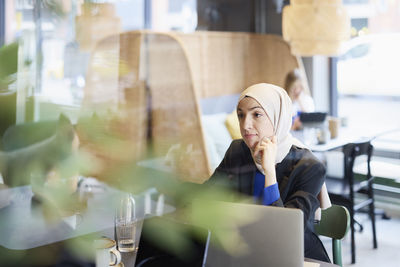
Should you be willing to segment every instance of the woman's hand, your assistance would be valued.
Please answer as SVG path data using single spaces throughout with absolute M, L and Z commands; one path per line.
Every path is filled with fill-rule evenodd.
M 256 146 L 254 152 L 254 158 L 259 159 L 265 175 L 265 187 L 276 183 L 275 163 L 277 151 L 277 140 L 275 135 L 270 138 L 266 137 L 262 138 L 260 142 Z
M 294 120 L 292 125 L 291 130 L 300 130 L 302 128 L 302 124 L 300 120 L 300 117 L 298 116 L 296 116 Z

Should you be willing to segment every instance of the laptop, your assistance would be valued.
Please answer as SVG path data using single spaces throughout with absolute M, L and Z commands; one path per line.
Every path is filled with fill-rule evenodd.
M 268 266 L 291 267 L 303 267 L 304 263 L 304 245 L 303 214 L 301 210 L 297 209 L 284 208 L 250 204 L 245 204 L 222 202 L 213 202 L 213 204 L 226 211 L 230 209 L 241 216 L 230 216 L 225 220 L 231 223 L 238 219 L 238 225 L 242 224 L 242 216 L 252 217 L 256 216 L 254 221 L 238 227 L 238 231 L 243 241 L 247 246 L 247 253 L 236 253 L 232 255 L 215 245 L 216 237 L 211 230 L 211 241 L 209 246 L 206 266 L 213 267 L 228 266 L 232 267 L 245 266 Z M 208 225 L 210 229 L 217 226 Z M 195 202 L 193 208 L 197 207 Z M 236 245 L 235 240 L 231 242 Z M 228 229 L 221 229 L 226 231 Z M 237 245 L 244 245 L 238 243 Z
M 327 114 L 326 112 L 301 112 L 299 116 L 300 116 L 300 121 L 304 124 L 310 123 L 315 124 L 321 123 L 325 121 Z
M 208 246 L 210 238 L 210 231 L 205 228 L 183 223 L 170 219 L 162 217 L 153 217 L 144 220 L 137 253 L 135 267 L 156 267 L 160 266 L 187 267 L 201 267 L 205 266 L 207 255 Z

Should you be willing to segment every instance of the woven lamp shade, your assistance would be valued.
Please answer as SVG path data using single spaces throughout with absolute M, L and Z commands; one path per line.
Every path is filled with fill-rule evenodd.
M 282 24 L 283 38 L 290 43 L 292 54 L 303 56 L 321 55 L 334 56 L 340 54 L 340 47 L 342 42 L 348 40 L 350 36 L 350 20 L 345 9 L 340 0 L 291 0 L 291 4 L 283 8 Z
M 92 51 L 99 41 L 106 37 L 111 35 L 118 34 L 121 30 L 121 25 L 120 18 L 116 16 L 115 7 L 112 3 L 91 3 L 90 2 L 81 4 L 82 14 L 75 18 L 76 28 L 76 39 L 80 45 L 80 49 L 84 51 Z

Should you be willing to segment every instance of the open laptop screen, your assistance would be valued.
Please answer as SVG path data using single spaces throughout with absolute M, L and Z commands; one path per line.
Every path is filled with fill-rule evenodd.
M 183 267 L 200 267 L 205 266 L 207 255 L 208 245 L 210 234 L 208 230 L 204 228 L 177 222 L 172 220 L 161 217 L 155 217 L 144 220 L 136 260 L 136 267 L 172 266 Z
M 237 229 L 243 243 L 248 247 L 248 252 L 239 254 L 231 254 L 214 245 L 216 236 L 212 231 L 210 246 L 208 250 L 207 263 L 207 267 L 217 267 L 268 266 L 291 267 L 303 267 L 304 261 L 304 243 L 303 214 L 300 209 L 285 208 L 260 205 L 210 201 L 210 205 L 226 212 L 227 216 L 224 221 L 229 222 L 230 225 L 235 224 L 239 226 Z M 221 228 L 224 232 L 229 231 L 226 223 L 220 226 L 212 225 L 202 225 L 210 229 L 217 230 L 216 227 Z M 246 224 L 242 223 L 243 216 L 251 216 L 256 219 Z M 240 214 L 240 216 L 231 216 L 227 214 Z M 198 208 L 195 202 L 192 208 Z
M 320 123 L 324 122 L 327 115 L 327 113 L 323 112 L 301 112 L 300 115 L 300 121 L 303 123 Z

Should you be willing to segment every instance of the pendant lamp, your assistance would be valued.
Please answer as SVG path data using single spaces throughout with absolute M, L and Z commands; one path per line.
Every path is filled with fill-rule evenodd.
M 116 16 L 115 8 L 114 4 L 110 3 L 94 3 L 89 2 L 81 4 L 82 13 L 75 18 L 76 28 L 76 39 L 80 45 L 80 49 L 84 51 L 89 51 L 93 50 L 97 43 L 102 39 L 106 37 L 111 35 L 118 34 L 121 30 L 121 25 L 120 18 Z
M 348 40 L 350 36 L 350 20 L 341 0 L 291 0 L 291 4 L 284 7 L 282 17 L 282 28 L 283 38 L 290 43 L 292 54 L 302 56 L 324 55 L 329 56 L 335 56 L 340 54 L 340 47 L 342 42 Z

